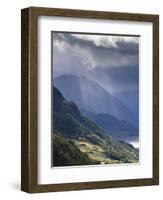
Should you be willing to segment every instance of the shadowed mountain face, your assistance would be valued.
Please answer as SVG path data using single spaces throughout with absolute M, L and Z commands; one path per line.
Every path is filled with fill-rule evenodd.
M 53 149 L 53 165 L 56 166 L 81 165 L 107 163 L 105 164 L 118 163 L 129 163 L 138 162 L 139 158 L 138 150 L 131 145 L 124 142 L 117 141 L 113 139 L 113 138 L 94 122 L 83 115 L 78 108 L 75 103 L 66 100 L 57 88 L 53 87 Z
M 132 113 L 124 106 L 122 102 L 113 96 L 102 87 L 100 85 L 93 81 L 86 78 L 80 78 L 76 76 L 72 75 L 65 75 L 59 77 L 55 79 L 54 84 L 62 93 L 66 99 L 73 101 L 80 109 L 82 109 L 95 113 L 106 113 L 111 115 L 115 117 L 120 120 L 124 120 L 129 122 L 132 124 L 134 124 L 135 119 Z
M 63 136 L 70 138 L 78 138 L 83 137 L 90 141 L 94 143 L 102 144 L 104 138 L 110 141 L 110 137 L 105 137 L 106 135 L 104 131 L 104 130 L 87 118 L 83 116 L 80 112 L 78 108 L 73 102 L 67 101 L 65 99 L 57 88 L 53 88 L 53 111 L 54 109 L 53 116 L 53 121 L 54 125 L 53 127 L 53 131 L 57 131 L 61 133 L 62 133 Z

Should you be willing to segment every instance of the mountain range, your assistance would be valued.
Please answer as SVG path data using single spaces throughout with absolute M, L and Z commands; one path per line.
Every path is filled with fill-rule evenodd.
M 117 98 L 104 89 L 103 87 L 94 81 L 84 77 L 79 77 L 72 75 L 63 75 L 59 77 L 58 77 L 54 80 L 54 84 L 62 93 L 66 99 L 74 102 L 79 108 L 79 109 L 88 111 L 96 114 L 101 113 L 107 114 L 111 115 L 119 120 L 123 120 L 135 126 L 135 117 L 133 113 Z

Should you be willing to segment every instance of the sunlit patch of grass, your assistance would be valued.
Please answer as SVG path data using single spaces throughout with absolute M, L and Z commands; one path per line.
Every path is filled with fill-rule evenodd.
M 75 140 L 75 143 L 82 152 L 87 154 L 91 159 L 98 161 L 102 164 L 107 164 L 120 163 L 120 161 L 119 160 L 115 160 L 108 157 L 105 152 L 105 148 L 104 150 L 101 146 L 93 144 L 89 142 L 80 140 L 80 141 Z

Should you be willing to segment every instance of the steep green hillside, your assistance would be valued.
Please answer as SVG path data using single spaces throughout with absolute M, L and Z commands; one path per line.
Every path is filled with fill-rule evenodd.
M 82 165 L 86 165 L 91 164 L 96 161 L 96 163 L 127 163 L 138 162 L 139 157 L 138 154 L 138 150 L 133 147 L 133 146 L 126 143 L 117 141 L 111 138 L 108 133 L 107 133 L 101 128 L 92 121 L 82 115 L 79 110 L 77 106 L 72 102 L 66 101 L 57 88 L 53 88 L 53 107 L 54 113 L 53 120 L 53 128 L 54 136 L 56 131 L 59 132 L 66 141 L 60 139 L 56 139 L 57 143 L 54 146 L 54 166 L 55 164 L 55 152 L 62 152 L 58 157 L 61 159 L 60 164 L 64 166 L 67 165 Z M 79 153 L 78 149 L 88 157 L 83 158 L 79 156 L 79 161 L 81 158 L 81 162 L 75 160 L 75 155 Z M 65 149 L 69 149 L 71 153 L 69 154 L 71 158 L 74 162 L 70 162 L 66 160 L 67 150 Z M 89 162 L 88 159 L 92 159 Z M 78 153 L 73 153 L 73 151 Z
M 86 117 L 83 116 L 80 112 L 76 105 L 72 102 L 66 101 L 58 89 L 54 88 L 53 89 L 53 103 L 54 101 L 53 108 L 54 112 L 53 121 L 54 126 L 53 127 L 54 131 L 56 130 L 66 137 L 74 139 L 84 138 L 88 140 L 93 143 L 102 145 L 104 142 L 108 142 L 112 139 L 104 134 L 104 130 L 99 127 L 93 122 Z

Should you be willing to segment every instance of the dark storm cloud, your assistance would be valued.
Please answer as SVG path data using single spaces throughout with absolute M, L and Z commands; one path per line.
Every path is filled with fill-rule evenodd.
M 77 43 L 82 46 L 84 47 L 88 47 L 89 45 L 89 48 L 94 49 L 94 47 L 96 51 L 101 52 L 110 53 L 123 54 L 127 55 L 128 54 L 137 54 L 138 52 L 138 44 L 135 42 L 131 41 L 125 42 L 127 41 L 122 38 L 116 41 L 114 41 L 114 46 L 112 42 L 112 46 L 110 43 L 108 45 L 108 37 L 106 36 L 101 39 L 99 44 L 97 45 L 92 41 L 82 39 L 73 37 L 72 35 L 68 34 L 64 37 L 73 45 Z M 112 37 L 114 37 L 113 35 Z M 93 35 L 92 36 L 93 38 Z
M 138 54 L 139 47 L 138 46 L 137 39 L 139 38 L 135 38 L 135 40 L 129 40 L 127 41 L 121 37 L 118 39 L 117 35 L 117 40 L 115 40 L 110 43 L 108 43 L 108 41 L 109 37 L 114 37 L 116 36 L 101 36 L 98 46 L 93 40 L 91 41 L 89 40 L 84 38 L 84 36 L 82 39 L 77 37 L 74 37 L 73 34 L 63 33 L 65 34 L 59 33 L 55 33 L 55 36 L 57 40 L 63 41 L 68 43 L 73 46 L 77 45 L 84 48 L 90 48 L 91 50 L 95 49 L 97 51 L 113 53 L 124 54 L 134 54 L 132 55 Z M 98 36 L 91 35 L 92 38 Z M 98 37 L 100 37 L 99 35 Z
M 86 76 L 97 81 L 107 89 L 111 87 L 114 90 L 123 88 L 136 87 L 138 82 L 138 66 L 139 62 L 138 55 L 139 51 L 138 38 L 131 37 L 97 36 L 91 35 L 87 36 L 87 35 L 63 33 L 53 33 L 54 61 L 54 67 L 56 67 L 55 71 L 54 76 L 59 76 L 63 74 L 72 74 L 80 76 Z
M 134 64 L 138 65 L 138 44 L 132 41 L 128 41 L 128 42 L 121 37 L 117 38 L 119 39 L 108 43 L 109 38 L 115 36 L 99 36 L 104 39 L 102 40 L 101 38 L 101 42 L 97 46 L 95 42 L 96 42 L 97 36 L 91 35 L 91 37 L 96 39 L 93 41 L 87 40 L 83 38 L 78 38 L 73 36 L 73 35 L 67 33 L 61 34 L 63 33 L 55 33 L 54 36 L 54 41 L 56 40 L 61 44 L 64 46 L 65 51 L 68 50 L 72 53 L 77 55 L 78 57 L 80 56 L 82 60 L 86 62 L 89 66 L 88 65 L 89 68 L 94 67 L 98 65 L 109 67 L 110 66 L 130 66 Z
M 114 48 L 114 50 L 118 50 L 119 53 L 124 54 L 134 54 L 132 55 L 138 54 L 139 49 L 138 48 L 138 44 L 134 42 L 129 42 L 121 41 L 117 41 L 117 48 Z

